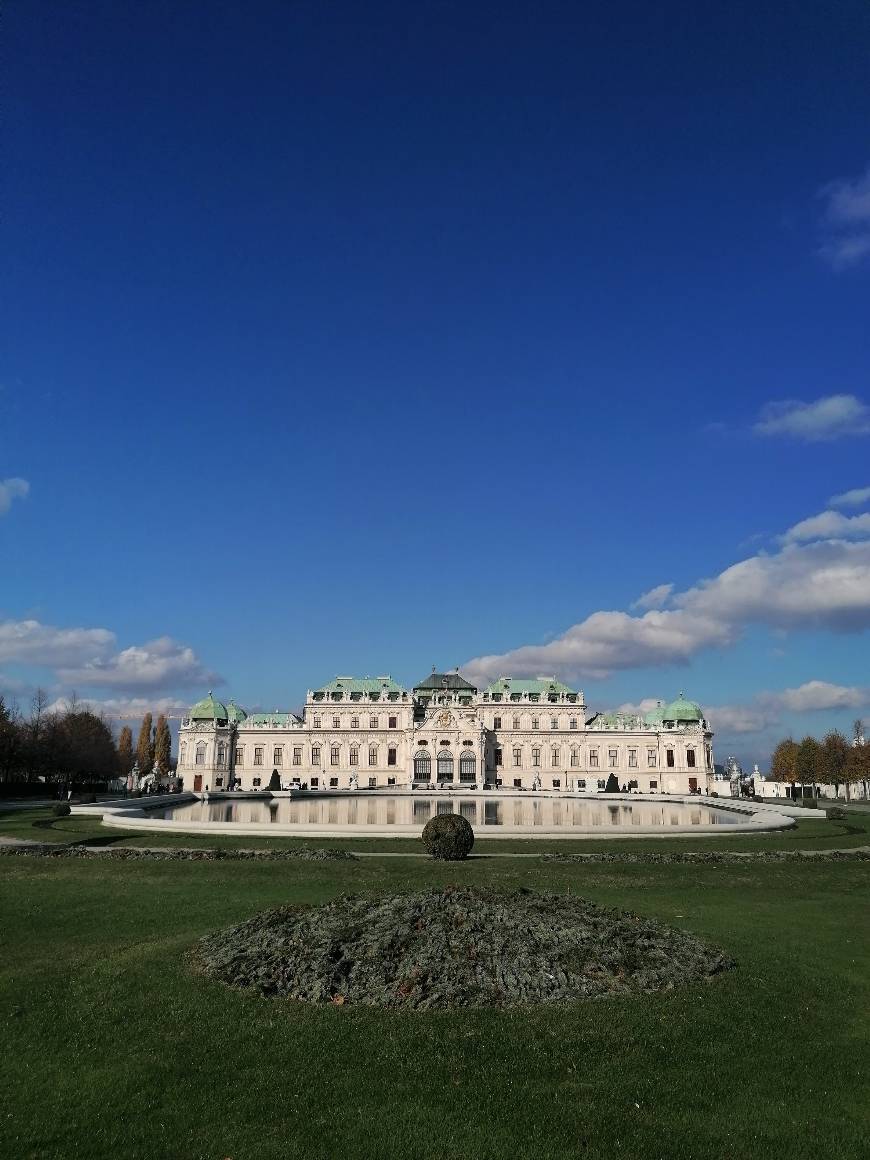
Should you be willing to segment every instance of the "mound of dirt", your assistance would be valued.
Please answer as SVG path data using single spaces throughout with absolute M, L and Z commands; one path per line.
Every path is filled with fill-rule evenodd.
M 389 1008 L 441 1009 L 560 1002 L 606 995 L 658 992 L 709 978 L 736 965 L 728 956 L 687 933 L 623 911 L 605 908 L 574 896 L 520 890 L 509 894 L 460 887 L 372 899 L 345 897 L 318 908 L 284 907 L 262 913 L 242 924 L 204 937 L 197 948 L 198 964 L 205 974 L 234 987 L 258 989 L 264 995 L 321 1003 L 373 1005 Z

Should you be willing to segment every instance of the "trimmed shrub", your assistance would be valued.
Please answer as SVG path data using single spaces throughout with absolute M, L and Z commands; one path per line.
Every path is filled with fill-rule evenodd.
M 834 820 L 841 821 L 846 819 L 847 815 L 847 811 L 843 808 L 839 806 L 826 807 L 826 818 L 829 820 Z
M 65 817 L 71 815 L 71 806 L 66 802 L 58 802 L 52 806 L 52 812 L 55 817 Z
M 271 791 L 281 791 L 281 780 L 280 775 L 277 769 L 274 769 L 270 779 L 268 789 Z
M 459 814 L 452 813 L 435 815 L 425 826 L 422 833 L 422 841 L 428 853 L 436 860 L 464 860 L 472 849 L 474 842 L 474 832 L 468 821 Z

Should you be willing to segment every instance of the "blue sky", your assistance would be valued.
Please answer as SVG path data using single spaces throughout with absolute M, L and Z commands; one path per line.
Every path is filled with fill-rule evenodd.
M 476 675 L 555 673 L 581 686 L 594 709 L 686 692 L 711 709 L 719 752 L 765 763 L 773 739 L 869 718 L 870 518 L 870 337 L 870 17 L 866 5 L 555 3 L 93 3 L 10 5 L 5 15 L 4 244 L 0 369 L 0 687 L 25 707 L 36 683 L 60 700 L 73 692 L 114 714 L 186 704 L 210 685 L 248 705 L 288 708 L 337 673 L 390 673 L 410 685 L 437 663 Z

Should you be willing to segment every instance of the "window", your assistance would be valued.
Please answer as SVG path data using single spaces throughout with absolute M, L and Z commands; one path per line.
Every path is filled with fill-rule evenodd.
M 514 778 L 513 783 L 514 788 L 522 788 L 522 778 Z
M 560 764 L 560 750 L 554 746 L 551 751 L 551 767 L 558 767 Z
M 578 779 L 575 786 L 579 789 L 586 789 L 586 783 L 585 779 Z
M 476 782 L 476 758 L 474 753 L 470 751 L 463 751 L 460 755 L 460 783 Z
M 263 766 L 264 746 L 254 746 L 254 766 Z
M 368 784 L 369 788 L 377 788 L 377 777 L 370 776 L 368 779 Z
M 340 750 L 338 746 L 332 746 L 330 752 L 330 762 L 332 766 L 338 766 L 340 762 Z
M 610 768 L 618 768 L 618 750 L 612 748 L 608 750 L 608 764 Z
M 429 753 L 423 750 L 419 750 L 415 755 L 414 760 L 414 780 L 420 780 L 427 781 L 431 779 L 431 758 Z
M 387 782 L 388 787 L 391 786 L 395 786 L 396 784 L 396 779 L 393 775 L 393 777 L 388 777 Z
M 333 728 L 338 729 L 341 724 L 340 717 L 336 716 L 333 716 L 332 721 Z
M 597 779 L 597 786 L 598 790 L 603 790 L 606 786 L 606 781 L 603 779 Z
M 595 749 L 590 749 L 589 756 L 589 764 L 590 768 L 598 768 L 599 763 L 598 751 L 596 747 Z
M 390 716 L 388 719 L 388 726 L 391 730 L 397 728 L 397 716 Z
M 637 750 L 634 748 L 630 748 L 628 752 L 628 764 L 629 768 L 637 768 Z
M 378 751 L 377 746 L 370 746 L 368 753 L 368 763 L 370 767 L 378 765 Z
M 357 766 L 359 763 L 359 750 L 357 746 L 351 745 L 349 760 L 351 766 Z
M 256 777 L 252 779 L 252 787 L 261 787 L 261 778 Z
M 533 730 L 537 730 L 539 727 L 539 720 L 536 716 L 532 718 L 531 726 Z
M 297 746 L 293 748 L 293 766 L 301 766 L 302 762 L 302 746 Z
M 649 787 L 651 791 L 657 790 L 658 786 L 658 780 L 650 780 Z
M 321 729 L 321 717 L 315 716 L 313 719 L 313 728 L 317 729 Z
M 533 767 L 540 767 L 540 749 L 536 747 L 532 749 L 532 763 Z
M 655 749 L 650 748 L 647 752 L 648 764 L 648 768 L 656 768 L 657 760 L 657 755 Z
M 276 766 L 282 765 L 282 754 L 283 752 L 282 747 L 274 747 L 273 752 L 273 765 Z
M 397 762 L 397 750 L 393 747 L 388 748 L 388 760 L 387 762 L 388 766 L 396 766 Z
M 350 725 L 351 729 L 359 729 L 359 718 L 355 716 L 351 718 Z
M 226 768 L 226 744 L 223 742 L 219 742 L 217 749 L 217 763 L 219 768 Z
M 369 722 L 369 727 L 372 729 L 377 729 L 379 726 L 379 718 L 376 716 L 371 716 Z
M 200 742 L 196 747 L 195 756 L 195 764 L 198 766 L 205 766 L 206 746 L 204 742 Z
M 319 777 L 312 777 L 310 781 L 311 788 L 319 788 Z
M 552 787 L 557 789 L 561 787 L 561 778 L 552 778 Z
M 522 751 L 520 747 L 513 747 L 513 763 L 514 767 L 518 768 L 522 766 Z
M 519 717 L 514 717 L 512 726 L 514 730 L 519 730 L 521 726 Z
M 570 730 L 577 730 L 577 718 L 570 718 L 569 724 Z
M 570 763 L 573 768 L 579 765 L 579 752 L 576 747 L 572 747 L 570 755 Z
M 180 746 L 179 753 L 179 764 L 185 764 L 186 758 L 186 752 L 187 746 L 186 742 L 182 742 Z
M 501 716 L 497 716 L 493 718 L 493 729 L 498 730 L 502 728 L 502 720 Z
M 674 762 L 674 749 L 666 749 L 666 763 L 669 768 L 673 768 L 675 763 Z
M 320 746 L 312 746 L 311 753 L 312 766 L 320 766 L 321 756 L 321 751 Z
M 696 764 L 696 760 L 695 749 L 690 748 L 686 750 L 687 764 L 688 768 L 695 768 Z
M 558 718 L 552 716 L 551 721 L 551 730 L 558 730 Z
M 462 741 L 462 747 L 467 749 L 473 747 L 473 743 L 471 739 L 466 739 Z
M 501 747 L 497 747 L 494 751 L 494 763 L 496 768 L 501 768 L 503 761 L 503 752 Z
M 235 765 L 240 766 L 244 764 L 244 748 L 241 746 L 237 746 L 235 750 Z M 182 755 L 182 762 L 183 760 L 183 753 Z
M 437 756 L 437 772 L 438 780 L 453 780 L 454 764 L 452 754 L 447 751 L 440 751 Z
M 338 777 L 330 777 L 329 784 L 330 788 L 338 788 Z
M 218 787 L 222 787 L 223 785 L 223 778 L 221 777 L 217 777 L 215 783 L 217 788 Z

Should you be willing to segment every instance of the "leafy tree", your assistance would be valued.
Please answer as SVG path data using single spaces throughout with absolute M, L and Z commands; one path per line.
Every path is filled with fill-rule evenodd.
M 843 775 L 846 786 L 847 801 L 850 797 L 850 786 L 861 782 L 866 783 L 870 778 L 870 744 L 850 746 L 844 768 Z
M 818 779 L 825 784 L 834 786 L 837 792 L 839 786 L 844 780 L 844 771 L 850 747 L 844 735 L 839 731 L 835 729 L 828 732 L 822 742 L 819 757 L 819 768 Z
M 58 745 L 57 755 L 58 771 L 69 782 L 109 780 L 118 773 L 118 755 L 109 725 L 100 717 L 90 711 L 76 708 L 57 719 Z
M 790 737 L 779 742 L 773 752 L 771 759 L 771 772 L 775 780 L 789 783 L 793 789 L 796 779 L 796 762 L 798 747 L 797 743 Z
M 132 740 L 132 730 L 127 725 L 121 728 L 118 744 L 118 762 L 119 772 L 122 777 L 126 778 L 130 771 L 133 763 Z
M 154 760 L 155 768 L 166 774 L 170 771 L 171 751 L 171 736 L 168 723 L 165 716 L 161 714 L 158 718 L 155 730 L 154 751 Z
M 144 776 L 150 773 L 153 765 L 154 755 L 154 750 L 152 738 L 152 715 L 149 711 L 143 717 L 137 741 L 136 758 L 139 768 L 140 776 Z
M 799 744 L 795 759 L 795 771 L 803 790 L 803 786 L 808 783 L 812 784 L 814 798 L 816 795 L 816 784 L 819 779 L 820 759 L 820 752 L 821 748 L 817 740 L 811 736 L 806 736 Z
M 16 712 L 6 705 L 4 698 L 0 695 L 0 779 L 7 782 L 18 771 L 22 751 L 20 722 L 18 721 Z

